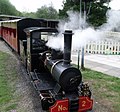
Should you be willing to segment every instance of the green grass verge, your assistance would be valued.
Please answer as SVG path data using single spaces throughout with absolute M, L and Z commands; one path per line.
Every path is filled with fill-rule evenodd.
M 105 106 L 112 110 L 114 112 L 120 112 L 120 78 L 118 78 L 106 75 L 102 73 L 94 71 L 87 69 L 84 71 L 82 71 L 83 76 L 83 80 L 89 82 L 89 83 L 91 87 L 94 99 L 98 102 L 102 104 L 102 106 Z
M 16 99 L 14 99 L 14 93 L 15 91 L 13 86 L 15 83 L 16 76 L 16 72 L 15 68 L 10 65 L 12 65 L 11 62 L 13 60 L 8 59 L 10 58 L 9 54 L 6 54 L 2 52 L 0 52 L 0 112 L 10 112 L 12 110 L 16 109 L 17 105 L 16 103 Z
M 94 102 L 98 102 L 100 105 L 101 103 L 100 108 L 106 107 L 106 108 L 110 109 L 110 112 L 120 112 L 120 79 L 118 78 L 117 78 L 103 74 L 99 72 L 94 71 L 87 69 L 84 70 L 86 71 L 82 71 L 83 77 L 83 81 L 88 82 L 89 82 L 90 86 L 91 87 L 94 100 Z M 0 52 L 0 112 L 10 112 L 13 110 L 17 110 L 18 104 L 17 106 L 19 98 L 14 94 L 15 92 L 15 84 L 17 80 L 17 72 L 15 66 L 15 61 L 11 59 L 9 55 L 4 53 Z M 96 111 L 97 112 L 97 108 Z M 102 112 L 101 110 L 100 112 Z

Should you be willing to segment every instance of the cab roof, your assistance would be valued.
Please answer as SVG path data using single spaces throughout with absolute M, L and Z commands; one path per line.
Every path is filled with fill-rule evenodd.
M 29 33 L 38 31 L 41 32 L 57 32 L 59 31 L 55 28 L 45 27 L 31 27 L 24 29 L 24 32 Z

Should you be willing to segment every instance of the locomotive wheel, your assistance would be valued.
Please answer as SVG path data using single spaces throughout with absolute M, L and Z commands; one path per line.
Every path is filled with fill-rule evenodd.
M 43 110 L 48 110 L 49 109 L 49 105 L 47 100 L 46 99 L 42 99 L 41 101 L 41 105 Z

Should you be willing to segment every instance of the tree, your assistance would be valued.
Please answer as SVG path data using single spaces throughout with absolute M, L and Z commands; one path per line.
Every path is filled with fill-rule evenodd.
M 87 21 L 94 26 L 99 26 L 104 23 L 106 22 L 106 13 L 109 8 L 110 7 L 108 7 L 103 4 L 111 2 L 109 1 L 111 0 L 89 0 L 89 1 L 90 2 L 91 1 L 91 3 L 87 3 L 86 3 L 87 9 L 86 7 L 87 12 L 91 6 L 91 8 L 89 14 L 88 16 L 87 14 Z M 59 10 L 59 17 L 62 18 L 67 17 L 67 11 L 69 10 L 80 11 L 80 0 L 67 0 L 63 2 L 63 9 L 61 10 Z M 82 0 L 82 13 L 84 10 L 84 3 L 83 2 L 86 2 L 88 2 L 88 1 L 88 0 Z
M 0 14 L 4 14 L 13 15 L 20 15 L 21 13 L 20 12 L 16 10 L 15 6 L 12 5 L 9 1 L 10 0 L 0 0 Z
M 99 26 L 106 22 L 106 13 L 109 8 L 103 4 L 105 3 L 103 2 L 95 2 L 97 3 L 92 3 L 92 5 L 90 13 L 88 16 L 88 21 L 94 26 Z
M 43 6 L 37 10 L 36 15 L 38 18 L 42 18 L 51 19 L 57 19 L 58 17 L 58 11 L 57 13 L 56 9 L 54 9 L 52 5 L 48 7 L 47 6 Z
M 36 13 L 34 12 L 22 12 L 22 15 L 25 17 L 33 18 L 37 18 Z

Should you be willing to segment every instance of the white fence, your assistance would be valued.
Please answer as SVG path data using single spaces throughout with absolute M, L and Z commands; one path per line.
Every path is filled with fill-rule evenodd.
M 85 50 L 86 53 L 92 53 L 97 54 L 95 53 L 100 54 L 120 54 L 120 42 L 112 41 L 103 41 L 93 42 L 95 41 L 91 42 L 93 41 L 89 42 L 90 43 L 86 45 Z
M 104 34 L 106 35 L 104 36 L 108 38 L 100 41 L 96 41 L 98 42 L 95 41 L 90 41 L 84 48 L 84 52 L 87 53 L 102 54 L 109 54 L 120 55 L 120 33 L 112 32 L 105 32 Z

